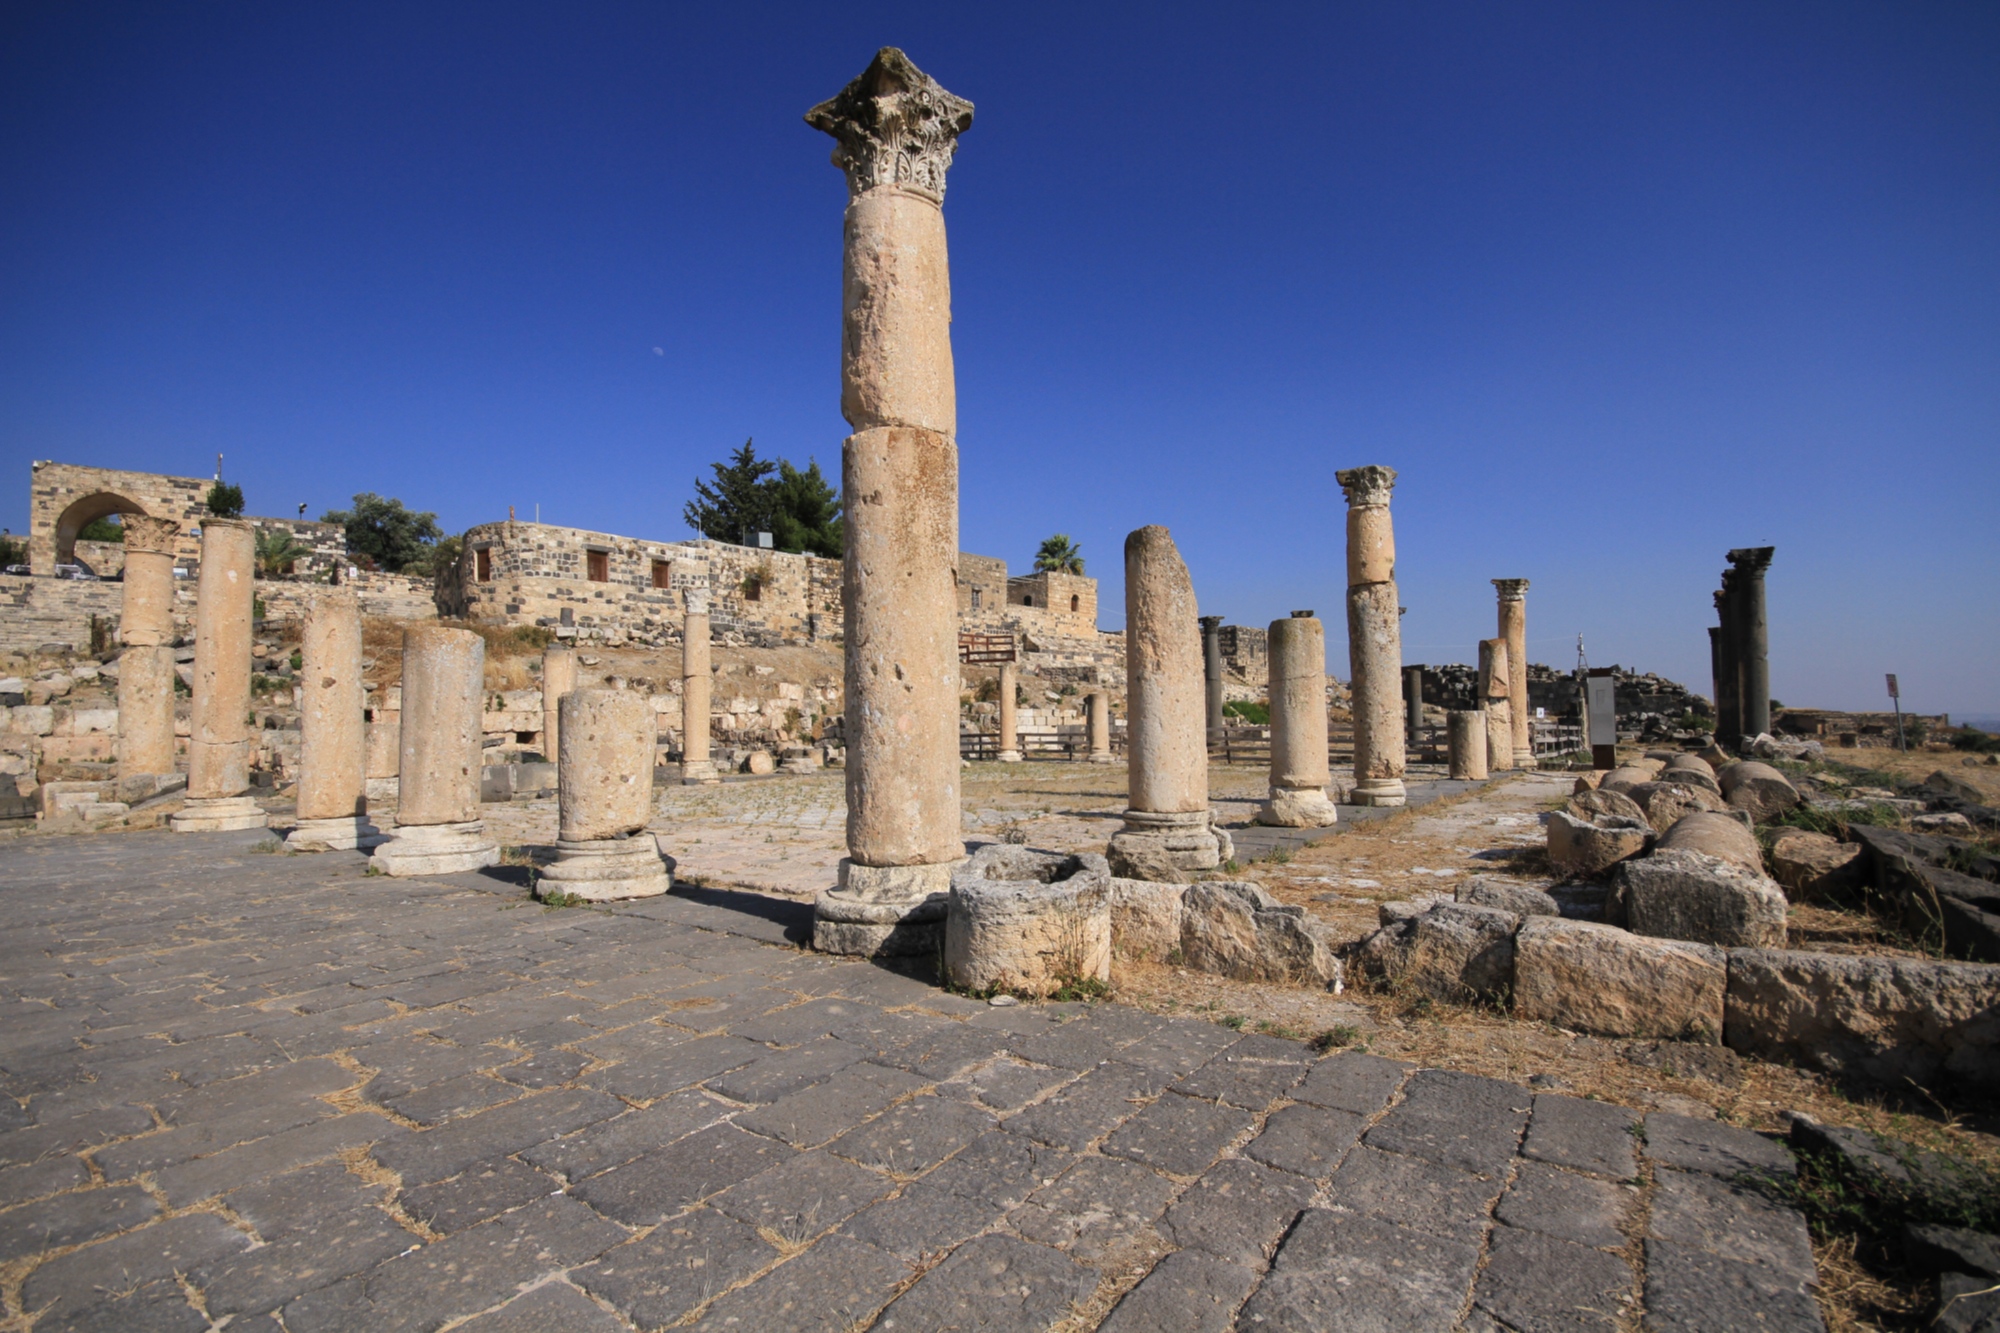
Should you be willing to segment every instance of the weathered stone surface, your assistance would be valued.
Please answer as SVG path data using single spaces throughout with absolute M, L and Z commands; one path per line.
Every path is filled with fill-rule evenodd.
M 1337 810 L 1325 793 L 1330 780 L 1328 756 L 1324 626 L 1316 618 L 1304 613 L 1270 623 L 1268 643 L 1271 740 L 1270 797 L 1256 816 L 1259 823 L 1292 827 L 1321 827 L 1337 822 Z
M 1628 797 L 1657 832 L 1664 834 L 1685 816 L 1693 812 L 1718 810 L 1724 807 L 1719 796 L 1695 785 L 1672 780 L 1662 780 L 1635 785 L 1629 790 Z
M 1679 818 L 1655 844 L 1655 853 L 1672 850 L 1700 853 L 1730 862 L 1752 873 L 1761 874 L 1763 869 L 1762 852 L 1756 839 L 1739 814 L 1708 811 L 1694 811 Z
M 1395 582 L 1395 551 L 1390 501 L 1396 478 L 1393 468 L 1371 465 L 1335 472 L 1346 498 L 1347 616 L 1355 783 L 1348 800 L 1361 805 L 1400 806 L 1408 799 L 1404 780 L 1406 742 L 1401 684 L 1402 673 L 1399 596 Z
M 1484 710 L 1455 710 L 1448 716 L 1448 772 L 1451 779 L 1481 781 L 1489 776 L 1487 757 L 1487 721 Z
M 1123 956 L 1160 963 L 1181 949 L 1184 885 L 1112 878 L 1108 889 L 1113 950 Z
M 1695 1036 L 1712 1041 L 1722 1033 L 1727 970 L 1725 951 L 1709 946 L 1637 935 L 1610 926 L 1548 917 L 1527 917 L 1515 939 L 1515 1014 L 1585 1032 L 1617 1036 Z
M 564 694 L 559 707 L 562 748 L 558 756 L 560 839 L 576 842 L 623 837 L 643 830 L 653 814 L 652 770 L 656 736 L 656 717 L 645 696 L 633 690 L 580 689 Z
M 1628 792 L 1633 787 L 1653 780 L 1656 771 L 1651 767 L 1632 765 L 1622 765 L 1603 774 L 1597 784 L 1597 790 Z
M 1682 756 L 1668 762 L 1666 767 L 1662 769 L 1658 781 L 1691 786 L 1719 797 L 1722 793 L 1715 769 L 1697 756 Z
M 1233 840 L 1227 830 L 1214 825 L 1210 811 L 1171 813 L 1147 812 L 1135 808 L 1125 811 L 1123 827 L 1111 839 L 1106 853 L 1112 873 L 1121 878 L 1162 882 L 1183 882 L 1201 872 L 1213 870 L 1233 856 Z
M 1775 878 L 1792 901 L 1816 901 L 1845 895 L 1859 889 L 1864 883 L 1863 847 L 1858 843 L 1844 843 L 1827 835 L 1801 830 L 1786 830 L 1773 839 L 1769 859 Z
M 1560 914 L 1559 904 L 1542 887 L 1492 876 L 1476 876 L 1460 884 L 1454 894 L 1457 902 L 1473 906 L 1497 909 L 1520 916 Z
M 1731 1182 L 1747 1174 L 1779 1178 L 1796 1175 L 1796 1165 L 1791 1153 L 1781 1144 L 1761 1134 L 1714 1119 L 1656 1111 L 1647 1116 L 1645 1124 L 1645 1153 L 1648 1159 L 1679 1170 L 1697 1172 Z
M 1741 761 L 1724 768 L 1717 776 L 1721 793 L 1730 806 L 1746 811 L 1758 823 L 1766 822 L 1798 805 L 1801 799 L 1799 792 L 1785 775 L 1769 765 L 1754 761 Z
M 1565 806 L 1566 812 L 1576 819 L 1591 821 L 1604 816 L 1613 816 L 1644 821 L 1646 812 L 1633 798 L 1623 792 L 1593 788 L 1574 793 Z
M 1524 578 L 1492 579 L 1496 591 L 1498 633 L 1506 642 L 1514 769 L 1532 769 L 1537 766 L 1532 747 L 1528 682 L 1525 599 L 1530 583 Z
M 1644 852 L 1653 840 L 1653 831 L 1644 819 L 1609 815 L 1586 821 L 1558 810 L 1550 815 L 1547 827 L 1547 849 L 1550 863 L 1558 872 L 1568 876 L 1586 877 L 1600 874 L 1621 862 Z
M 1329 929 L 1305 915 L 1303 908 L 1281 903 L 1256 884 L 1222 881 L 1191 885 L 1183 896 L 1181 950 L 1187 966 L 1245 981 L 1285 981 L 1333 985 L 1341 980 L 1341 967 Z
M 975 991 L 1002 990 L 1045 997 L 1065 985 L 1085 980 L 1109 981 L 1112 937 L 1109 873 L 1101 857 L 1058 856 L 1004 844 L 992 844 L 978 851 L 954 876 L 947 909 L 944 958 L 946 974 L 954 984 Z
M 1234 1326 L 1234 1312 L 1258 1280 L 1257 1269 L 1197 1250 L 1182 1250 L 1166 1255 L 1136 1287 L 1123 1298 L 1100 1327 L 1099 1333 L 1153 1333 L 1169 1327 L 1187 1333 L 1225 1333 Z
M 1729 947 L 1765 948 L 1782 945 L 1786 937 L 1787 900 L 1776 884 L 1765 876 L 1720 858 L 1686 850 L 1663 850 L 1619 867 L 1610 910 L 1614 920 L 1623 920 L 1634 934 Z
M 1914 959 L 1853 957 L 1779 950 L 1732 950 L 1729 955 L 1727 1045 L 1744 1053 L 1867 1082 L 1898 1086 L 1931 1086 L 1941 1081 L 1957 1081 L 1976 1088 L 2000 1089 L 2000 967 Z
M 1358 953 L 1368 973 L 1392 989 L 1461 1002 L 1505 992 L 1512 985 L 1514 957 L 1513 937 L 1522 918 L 1511 912 L 1456 902 L 1437 905 L 1428 911 L 1381 928 L 1363 942 Z
M 1509 1329 L 1618 1329 L 1623 1315 L 1636 1299 L 1634 1275 L 1624 1260 L 1615 1255 L 1537 1231 L 1500 1226 L 1493 1233 L 1490 1256 L 1475 1287 L 1476 1310 L 1493 1315 Z M 1614 1233 L 1608 1245 L 1618 1245 L 1623 1239 Z

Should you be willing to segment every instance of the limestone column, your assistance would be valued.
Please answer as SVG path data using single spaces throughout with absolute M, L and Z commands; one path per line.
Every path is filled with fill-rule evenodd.
M 1487 748 L 1487 717 L 1483 709 L 1449 711 L 1448 716 L 1448 753 L 1449 777 L 1459 780 L 1483 780 L 1488 777 Z
M 1771 723 L 1768 654 L 1768 625 L 1765 595 L 1765 574 L 1773 559 L 1775 547 L 1733 549 L 1727 553 L 1738 582 L 1730 603 L 1736 626 L 1735 641 L 1738 655 L 1739 695 L 1743 735 L 1751 739 L 1769 732 Z
M 1350 800 L 1356 805 L 1399 806 L 1406 802 L 1404 713 L 1401 696 L 1400 606 L 1394 575 L 1395 551 L 1389 503 L 1397 473 L 1389 467 L 1374 465 L 1335 473 L 1347 499 L 1348 624 L 1356 783 Z
M 581 689 L 567 692 L 561 700 L 561 748 L 558 759 L 559 815 L 558 858 L 538 876 L 538 891 L 544 898 L 558 892 L 592 901 L 660 895 L 669 890 L 672 881 L 655 839 L 644 831 L 653 817 L 653 759 L 657 736 L 657 719 L 646 697 L 632 690 Z
M 1722 628 L 1712 625 L 1708 630 L 1711 660 L 1712 693 L 1710 697 L 1713 705 L 1717 731 L 1719 732 L 1721 723 L 1722 641 L 1721 643 Z
M 711 706 L 713 681 L 711 660 L 710 589 L 704 585 L 684 589 L 685 614 L 682 650 L 682 782 L 689 785 L 717 783 L 720 779 L 710 754 Z
M 1717 650 L 1716 742 L 1726 749 L 1735 749 L 1744 735 L 1741 701 L 1739 651 L 1736 637 L 1737 627 L 1732 598 L 1736 581 L 1735 570 L 1724 570 L 1721 588 L 1712 595 L 1720 623 L 1716 636 Z
M 1337 823 L 1337 809 L 1325 791 L 1331 779 L 1328 751 L 1324 626 L 1310 611 L 1294 611 L 1290 618 L 1271 622 L 1268 632 L 1271 756 L 1269 797 L 1256 816 L 1258 823 L 1289 827 L 1322 827 Z
M 840 883 L 815 903 L 815 947 L 845 954 L 934 954 L 940 946 L 951 869 L 965 857 L 961 833 L 957 634 L 958 476 L 948 257 L 941 203 L 958 136 L 972 123 L 971 104 L 946 92 L 894 48 L 884 48 L 861 76 L 805 119 L 837 140 L 833 160 L 846 174 L 849 196 L 844 228 L 842 412 L 855 431 L 843 445 L 846 740 L 847 856 L 840 862 Z
M 1423 706 L 1422 701 L 1423 669 L 1421 665 L 1403 667 L 1403 695 L 1405 714 L 1406 750 L 1414 750 L 1423 724 Z
M 1001 762 L 1020 762 L 1022 757 L 1018 745 L 1017 710 L 1016 698 L 1018 673 L 1015 663 L 1001 664 L 999 675 L 998 750 L 997 758 Z
M 170 820 L 175 832 L 225 831 L 267 827 L 266 813 L 245 793 L 248 788 L 251 623 L 253 612 L 254 527 L 247 521 L 209 518 L 202 523 L 187 797 L 184 809 Z
M 1218 616 L 1200 617 L 1202 654 L 1205 690 L 1205 726 L 1211 734 L 1225 726 L 1224 701 L 1224 670 L 1220 647 L 1219 630 L 1225 618 Z
M 560 701 L 563 695 L 576 688 L 577 666 L 575 650 L 569 646 L 557 644 L 545 648 L 542 663 L 541 683 L 544 724 L 542 741 L 545 762 L 558 762 L 560 750 Z
M 297 677 L 301 733 L 301 765 L 297 793 L 297 824 L 286 837 L 287 845 L 306 851 L 347 850 L 375 846 L 386 840 L 367 817 L 362 629 L 358 595 L 349 587 L 331 587 L 318 592 L 306 607 L 301 646 L 302 668 Z
M 1190 576 L 1166 528 L 1148 525 L 1131 533 L 1125 543 L 1128 722 L 1128 805 L 1122 830 L 1112 837 L 1107 854 L 1115 877 L 1185 883 L 1195 872 L 1212 870 L 1234 854 L 1229 833 L 1215 826 L 1209 805 L 1202 655 L 1195 596 Z
M 119 775 L 122 780 L 173 774 L 176 768 L 174 747 L 175 679 L 173 648 L 174 567 L 178 522 L 139 515 L 126 515 L 123 523 L 125 556 L 118 684 L 119 724 Z
M 1486 715 L 1487 741 L 1486 748 L 1488 773 L 1511 769 L 1514 750 L 1511 716 L 1511 680 L 1509 655 L 1504 637 L 1480 641 L 1478 695 Z
M 1517 769 L 1536 768 L 1528 703 L 1525 598 L 1530 582 L 1526 579 L 1494 579 L 1493 583 L 1498 592 L 1498 632 L 1507 642 L 1513 758 L 1513 767 Z
M 461 873 L 497 863 L 500 851 L 479 818 L 481 764 L 484 640 L 472 631 L 426 624 L 410 626 L 404 631 L 399 769 L 399 805 L 391 840 L 374 851 L 375 864 L 392 876 Z
M 1094 764 L 1111 764 L 1116 761 L 1112 751 L 1110 697 L 1108 691 L 1098 690 L 1087 695 L 1088 715 L 1088 743 L 1087 762 Z

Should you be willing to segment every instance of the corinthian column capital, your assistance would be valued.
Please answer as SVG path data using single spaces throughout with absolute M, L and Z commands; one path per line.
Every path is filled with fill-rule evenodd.
M 838 94 L 806 112 L 806 122 L 838 140 L 831 162 L 845 171 L 852 196 L 882 187 L 895 187 L 941 204 L 957 138 L 973 121 L 973 103 L 951 94 L 917 68 L 900 49 L 881 48 L 869 67 Z
M 1774 547 L 1732 549 L 1727 552 L 1727 558 L 1737 571 L 1752 576 L 1760 577 L 1771 565 L 1775 551 Z
M 1502 601 L 1523 601 L 1530 585 L 1529 579 L 1493 579 L 1491 581 L 1498 591 L 1498 598 Z
M 1398 473 L 1392 468 L 1380 465 L 1370 465 L 1358 468 L 1336 471 L 1336 479 L 1344 490 L 1349 508 L 1377 506 L 1387 507 Z

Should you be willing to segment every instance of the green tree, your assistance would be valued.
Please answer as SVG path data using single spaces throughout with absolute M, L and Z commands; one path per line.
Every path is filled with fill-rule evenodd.
M 726 462 L 713 463 L 714 483 L 695 480 L 696 498 L 684 505 L 683 516 L 688 525 L 706 538 L 733 543 L 744 543 L 756 531 L 773 531 L 772 521 L 775 511 L 773 484 L 769 479 L 777 469 L 777 463 L 756 456 L 752 439 L 745 442 Z
M 450 570 L 460 557 L 463 549 L 463 535 L 449 535 L 442 538 L 432 545 L 423 559 L 404 568 L 403 572 L 407 574 L 428 576 L 436 578 Z
M 27 560 L 27 546 L 25 541 L 11 537 L 11 535 L 0 535 L 0 566 L 25 564 Z
M 775 547 L 783 551 L 837 558 L 844 554 L 840 494 L 828 484 L 814 459 L 803 472 L 781 459 L 775 482 L 768 483 L 773 497 L 772 529 Z
M 409 511 L 400 500 L 365 492 L 353 496 L 353 509 L 323 513 L 322 521 L 343 526 L 347 549 L 352 554 L 368 556 L 376 567 L 391 572 L 426 572 L 434 547 L 445 536 L 436 521 L 435 513 Z
M 298 542 L 293 534 L 287 531 L 259 528 L 256 533 L 256 549 L 255 558 L 258 575 L 262 577 L 277 577 L 291 572 L 296 562 L 308 558 L 312 553 L 311 549 Z
M 122 543 L 124 536 L 122 524 L 114 522 L 108 516 L 95 519 L 82 527 L 77 534 L 77 540 L 103 542 Z
M 217 480 L 206 494 L 205 503 L 208 512 L 211 516 L 228 519 L 241 517 L 244 509 L 244 496 L 240 487 Z
M 1033 567 L 1036 572 L 1059 572 L 1078 575 L 1084 574 L 1085 564 L 1078 545 L 1072 542 L 1068 535 L 1058 533 L 1043 541 L 1038 548 Z

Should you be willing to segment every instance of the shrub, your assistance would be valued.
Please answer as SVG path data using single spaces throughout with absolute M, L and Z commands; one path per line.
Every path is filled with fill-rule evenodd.
M 1226 716 L 1232 716 L 1258 726 L 1268 725 L 1270 721 L 1270 709 L 1267 703 L 1252 701 L 1233 701 L 1225 704 L 1223 711 Z
M 241 517 L 245 502 L 241 487 L 218 480 L 212 485 L 205 498 L 205 505 L 210 515 L 219 518 L 231 519 Z

